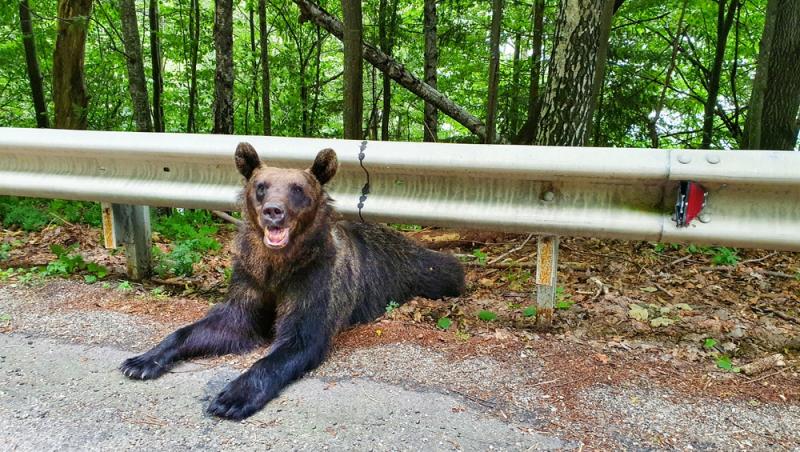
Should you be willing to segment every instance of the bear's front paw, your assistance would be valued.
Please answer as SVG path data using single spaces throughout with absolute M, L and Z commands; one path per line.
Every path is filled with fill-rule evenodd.
M 269 398 L 265 389 L 268 384 L 260 384 L 253 375 L 245 374 L 230 382 L 211 403 L 207 409 L 208 413 L 224 418 L 238 420 L 251 416 L 265 406 Z
M 129 378 L 134 379 L 139 379 L 143 380 L 154 379 L 164 374 L 167 369 L 159 363 L 155 357 L 149 356 L 149 354 L 145 354 L 139 356 L 127 359 L 120 365 L 120 371 Z

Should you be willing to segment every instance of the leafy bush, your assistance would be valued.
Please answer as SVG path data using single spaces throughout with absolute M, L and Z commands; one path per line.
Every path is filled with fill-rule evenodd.
M 57 220 L 61 219 L 71 223 L 87 224 L 93 226 L 99 227 L 102 222 L 102 210 L 99 203 L 78 201 L 69 201 L 57 199 L 49 202 L 48 210 Z
M 18 227 L 26 231 L 36 231 L 40 230 L 47 225 L 50 219 L 48 215 L 44 212 L 45 202 L 41 200 L 36 199 L 13 197 L 0 197 L 0 221 L 5 228 Z
M 187 210 L 182 213 L 176 212 L 170 215 L 158 217 L 154 225 L 153 229 L 166 238 L 176 242 L 182 241 L 187 243 L 183 247 L 190 247 L 195 251 L 202 252 L 221 249 L 221 245 L 213 236 L 218 232 L 218 228 L 209 212 L 204 210 Z
M 712 252 L 712 256 L 711 260 L 714 265 L 726 265 L 730 266 L 738 264 L 739 260 L 738 251 L 735 249 L 724 247 L 715 247 Z
M 50 262 L 42 272 L 43 276 L 60 276 L 65 277 L 80 272 L 86 272 L 83 279 L 88 283 L 93 283 L 103 278 L 108 274 L 108 270 L 102 265 L 92 262 L 86 262 L 80 254 L 74 252 L 76 245 L 65 248 L 59 245 L 53 245 L 49 248 L 56 256 L 56 260 Z
M 202 254 L 195 249 L 196 243 L 189 241 L 174 242 L 170 251 L 165 254 L 159 247 L 153 246 L 153 258 L 155 262 L 154 270 L 162 279 L 170 274 L 177 276 L 193 276 L 193 265 L 201 260 Z

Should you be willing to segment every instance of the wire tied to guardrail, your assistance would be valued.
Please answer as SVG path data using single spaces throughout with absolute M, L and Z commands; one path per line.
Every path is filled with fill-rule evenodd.
M 366 180 L 365 184 L 363 185 L 357 206 L 358 208 L 358 214 L 361 222 L 365 222 L 365 221 L 362 215 L 362 210 L 367 199 L 367 197 L 370 192 L 370 176 L 368 171 L 365 167 L 363 163 L 365 156 L 365 152 L 367 145 L 367 141 L 365 140 L 361 142 L 359 153 L 358 157 L 360 165 L 365 174 Z

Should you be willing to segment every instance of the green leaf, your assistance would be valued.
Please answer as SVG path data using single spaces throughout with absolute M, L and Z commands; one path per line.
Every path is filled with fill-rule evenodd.
M 443 330 L 447 330 L 452 324 L 452 320 L 446 317 L 443 317 L 439 319 L 437 323 L 437 327 Z
M 532 317 L 537 315 L 537 308 L 533 306 L 529 306 L 531 307 L 526 307 L 523 311 L 524 318 L 525 317 Z
M 568 300 L 557 300 L 555 304 L 555 308 L 559 310 L 567 310 L 571 308 L 575 303 L 574 301 Z
M 649 313 L 646 308 L 643 307 L 636 304 L 630 304 L 629 307 L 628 316 L 636 320 L 643 321 L 647 321 L 649 317 Z
M 485 310 L 481 310 L 478 314 L 479 319 L 485 321 L 492 321 L 496 319 L 497 318 L 497 314 L 491 311 Z
M 717 344 L 718 342 L 713 338 L 706 338 L 704 341 L 703 347 L 709 349 L 714 348 Z
M 659 290 L 655 287 L 649 286 L 651 287 L 644 287 L 640 288 L 641 291 L 649 293 L 657 292 Z
M 736 373 L 740 372 L 740 367 L 734 367 L 730 357 L 726 355 L 720 355 L 715 358 L 715 362 L 718 368 L 728 371 Z
M 475 257 L 479 265 L 485 265 L 487 260 L 487 254 L 480 249 L 474 249 L 472 253 Z
M 92 284 L 96 282 L 98 278 L 94 275 L 90 275 L 92 274 L 88 275 L 84 275 L 84 279 L 87 284 Z

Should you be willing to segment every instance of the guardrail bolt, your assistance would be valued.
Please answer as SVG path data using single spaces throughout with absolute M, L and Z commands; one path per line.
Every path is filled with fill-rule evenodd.
M 709 214 L 705 213 L 701 213 L 698 217 L 698 220 L 702 223 L 708 223 L 711 221 L 711 217 Z
M 707 162 L 711 164 L 716 164 L 720 162 L 720 156 L 715 153 L 707 153 L 706 158 Z
M 542 195 L 543 200 L 549 202 L 554 200 L 555 198 L 555 193 L 552 191 L 547 191 Z
M 683 164 L 687 164 L 691 162 L 692 160 L 691 156 L 688 154 L 682 154 L 678 156 L 678 161 Z

